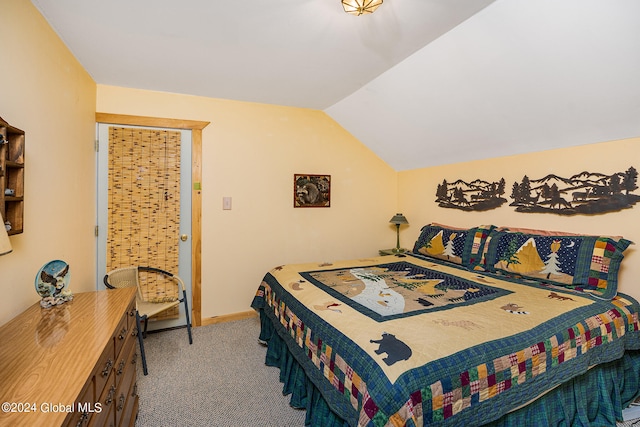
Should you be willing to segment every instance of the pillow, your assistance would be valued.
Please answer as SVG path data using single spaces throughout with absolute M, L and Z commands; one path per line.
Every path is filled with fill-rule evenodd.
M 470 243 L 470 247 L 468 250 L 469 258 L 467 267 L 474 270 L 484 270 L 485 266 L 485 255 L 495 226 L 491 225 L 483 225 L 473 228 L 473 232 L 472 240 Z
M 471 269 L 479 271 L 488 271 L 486 264 L 486 257 L 491 240 L 494 234 L 495 230 L 492 230 L 485 238 L 484 246 L 478 255 L 474 258 L 477 262 L 472 263 L 470 267 Z
M 496 231 L 501 231 L 518 232 L 528 234 L 533 234 L 549 236 L 582 236 L 582 234 L 569 232 L 555 231 L 535 229 L 524 228 L 520 227 L 501 226 L 496 228 Z M 604 237 L 610 237 L 614 239 L 618 240 L 622 239 L 622 236 L 601 236 Z
M 441 224 L 433 223 L 423 227 L 413 249 L 413 253 L 422 255 L 428 258 L 434 258 L 439 259 L 469 268 L 473 264 L 479 262 L 479 256 L 483 248 L 486 238 L 493 226 L 482 226 L 469 229 L 453 227 Z
M 575 235 L 567 233 L 548 234 L 544 232 L 539 234 L 507 231 L 493 231 L 486 254 L 486 269 L 491 272 L 497 272 L 528 279 L 544 284 L 551 284 L 589 293 L 601 298 L 612 299 L 616 294 L 619 267 L 624 256 L 623 251 L 633 242 L 619 237 Z

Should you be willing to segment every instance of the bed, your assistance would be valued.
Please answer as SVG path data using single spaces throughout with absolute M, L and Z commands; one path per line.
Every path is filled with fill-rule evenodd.
M 318 264 L 281 265 L 266 273 L 251 304 L 261 318 L 260 338 L 267 346 L 266 364 L 280 368 L 280 378 L 293 406 L 307 409 L 306 425 L 376 426 L 545 425 L 614 425 L 621 417 L 621 410 L 640 394 L 640 307 L 634 299 L 617 291 L 617 278 L 624 251 L 631 242 L 620 237 L 579 235 L 535 230 L 501 228 L 484 225 L 467 229 L 431 223 L 423 228 L 412 250 L 404 254 Z

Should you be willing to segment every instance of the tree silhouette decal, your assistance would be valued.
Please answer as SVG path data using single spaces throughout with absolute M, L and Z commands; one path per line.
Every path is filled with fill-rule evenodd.
M 540 179 L 531 179 L 525 174 L 520 183 L 514 182 L 512 189 L 511 198 L 513 202 L 509 204 L 514 207 L 517 212 L 550 213 L 564 215 L 589 214 L 598 214 L 618 211 L 631 208 L 640 200 L 640 196 L 632 193 L 638 189 L 637 183 L 638 171 L 632 166 L 623 172 L 617 172 L 610 175 L 585 171 L 567 178 L 552 174 L 546 176 Z
M 460 179 L 450 184 L 445 178 L 436 190 L 436 202 L 441 207 L 458 209 L 468 211 L 484 211 L 497 208 L 508 201 L 503 196 L 505 192 L 506 181 L 502 178 L 498 181 L 494 182 L 490 182 L 478 179 L 471 182 L 466 182 Z
M 514 206 L 517 212 L 548 213 L 561 215 L 598 214 L 618 211 L 631 208 L 640 200 L 640 196 L 634 193 L 637 189 L 638 171 L 631 165 L 626 171 L 607 174 L 585 171 L 567 178 L 552 174 L 539 179 L 531 179 L 525 174 L 521 181 L 512 184 L 510 197 L 512 201 L 509 206 Z M 505 179 L 501 177 L 499 181 L 491 182 L 478 179 L 468 182 L 459 179 L 453 182 L 444 179 L 437 187 L 435 195 L 439 207 L 457 209 L 467 211 L 484 211 L 498 208 L 508 201 L 504 198 L 506 185 Z

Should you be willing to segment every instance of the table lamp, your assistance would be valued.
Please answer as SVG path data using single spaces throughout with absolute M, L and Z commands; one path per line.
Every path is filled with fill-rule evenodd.
M 12 252 L 12 248 L 4 222 L 0 214 L 0 256 Z
M 399 234 L 399 229 L 401 224 L 408 224 L 408 222 L 405 216 L 401 213 L 396 213 L 391 219 L 389 222 L 396 225 L 397 237 L 397 243 L 396 248 L 392 249 L 394 253 L 398 253 L 405 252 L 403 251 L 405 250 L 400 248 Z

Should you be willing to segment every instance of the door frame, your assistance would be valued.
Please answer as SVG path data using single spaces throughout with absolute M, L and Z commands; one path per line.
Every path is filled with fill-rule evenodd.
M 202 314 L 201 307 L 202 303 L 201 292 L 202 278 L 201 274 L 202 218 L 202 139 L 202 130 L 211 122 L 127 115 L 96 112 L 96 122 L 122 125 L 155 127 L 192 130 L 192 175 L 191 179 L 192 205 L 191 219 L 192 225 L 191 233 L 192 237 L 191 241 L 192 261 L 192 292 L 191 317 L 193 326 L 202 326 Z

